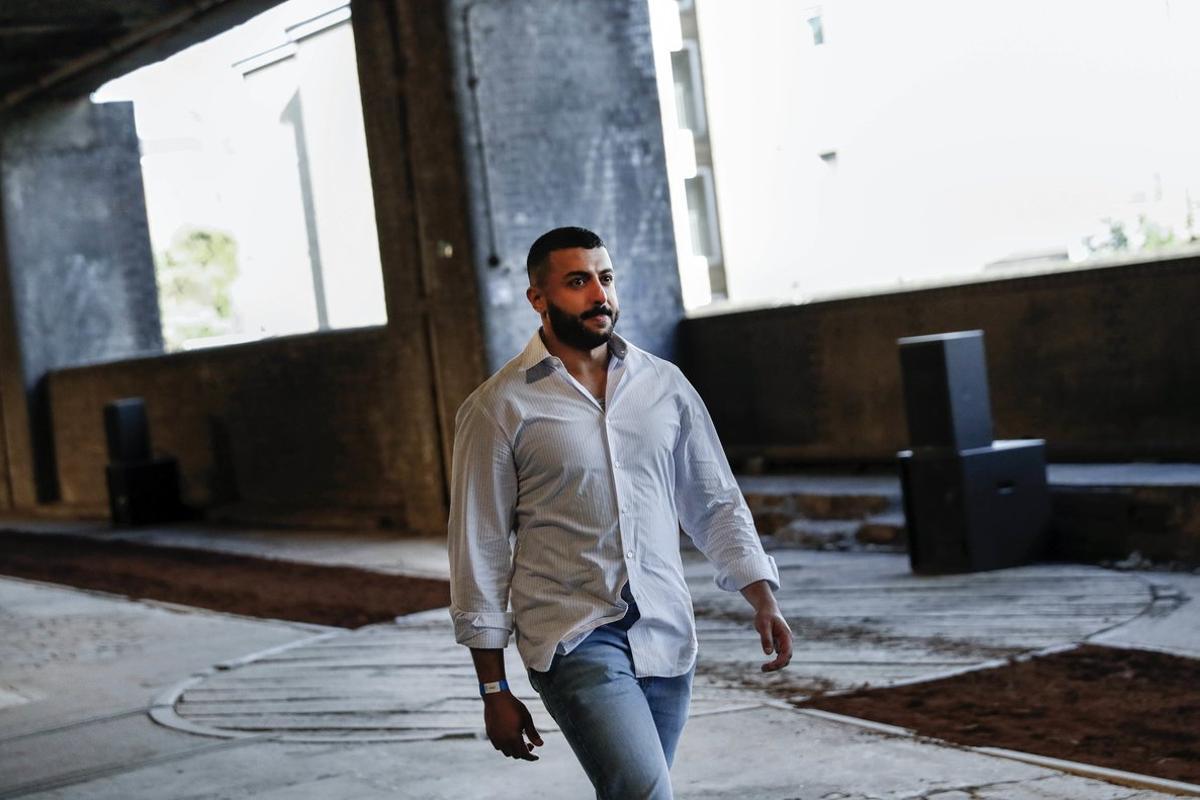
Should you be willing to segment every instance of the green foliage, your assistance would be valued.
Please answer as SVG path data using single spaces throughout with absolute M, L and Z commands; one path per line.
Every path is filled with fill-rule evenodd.
M 1088 236 L 1083 240 L 1089 257 L 1118 254 L 1149 253 L 1169 249 L 1180 243 L 1172 227 L 1153 220 L 1143 213 L 1138 215 L 1136 226 L 1130 226 L 1126 220 L 1110 218 L 1103 219 L 1102 224 L 1106 229 L 1105 233 Z
M 1107 218 L 1102 221 L 1107 227 L 1109 231 L 1109 238 L 1104 244 L 1110 249 L 1114 251 L 1127 251 L 1129 248 L 1129 241 L 1124 229 L 1124 222 L 1120 220 L 1115 220 Z
M 176 232 L 169 247 L 156 255 L 155 262 L 164 337 L 167 351 L 180 350 L 185 340 L 233 333 L 236 325 L 232 304 L 231 287 L 238 274 L 237 243 L 231 235 L 221 231 L 184 227 Z
M 1175 243 L 1176 238 L 1173 230 L 1168 226 L 1157 223 L 1149 219 L 1147 215 L 1141 214 L 1139 218 L 1139 226 L 1142 242 L 1141 250 L 1159 250 L 1170 246 Z

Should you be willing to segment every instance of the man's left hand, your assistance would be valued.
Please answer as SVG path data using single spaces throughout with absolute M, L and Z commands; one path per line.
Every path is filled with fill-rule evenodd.
M 764 610 L 756 611 L 754 625 L 760 636 L 764 653 L 768 655 L 775 652 L 775 658 L 771 661 L 763 664 L 761 668 L 763 672 L 778 671 L 789 664 L 792 654 L 792 632 L 777 607 L 773 610 Z
M 775 653 L 775 659 L 762 665 L 762 671 L 767 672 L 778 670 L 788 665 L 792 655 L 792 633 L 778 606 L 773 593 L 766 581 L 758 581 L 742 588 L 741 592 L 746 599 L 755 609 L 754 626 L 760 637 L 764 653 L 768 655 Z

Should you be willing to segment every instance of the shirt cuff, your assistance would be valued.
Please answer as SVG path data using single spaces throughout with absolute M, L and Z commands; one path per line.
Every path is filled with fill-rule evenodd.
M 474 649 L 503 649 L 507 646 L 510 636 L 510 631 L 496 628 L 486 628 L 480 630 L 466 639 L 459 639 L 459 643 Z
M 773 592 L 780 589 L 778 569 L 775 560 L 768 554 L 760 552 L 746 555 L 726 565 L 718 571 L 715 580 L 716 584 L 720 589 L 731 592 L 738 591 L 748 585 L 760 580 L 767 580 Z
M 455 630 L 456 641 L 468 647 L 480 649 L 502 649 L 507 646 L 513 625 L 511 612 L 475 612 L 463 611 L 451 608 L 450 612 Z

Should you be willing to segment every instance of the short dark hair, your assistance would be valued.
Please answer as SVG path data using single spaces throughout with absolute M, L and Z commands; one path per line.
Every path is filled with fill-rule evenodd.
M 530 285 L 540 285 L 545 277 L 549 256 L 553 251 L 571 248 L 593 249 L 605 246 L 601 238 L 593 231 L 580 227 L 569 226 L 554 229 L 540 236 L 532 245 L 527 256 L 527 271 Z

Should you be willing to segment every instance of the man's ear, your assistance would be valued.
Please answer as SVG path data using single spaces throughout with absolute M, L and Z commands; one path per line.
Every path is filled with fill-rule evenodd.
M 526 296 L 530 304 L 539 315 L 545 313 L 545 302 L 544 297 L 540 289 L 535 286 L 531 286 L 527 289 Z

